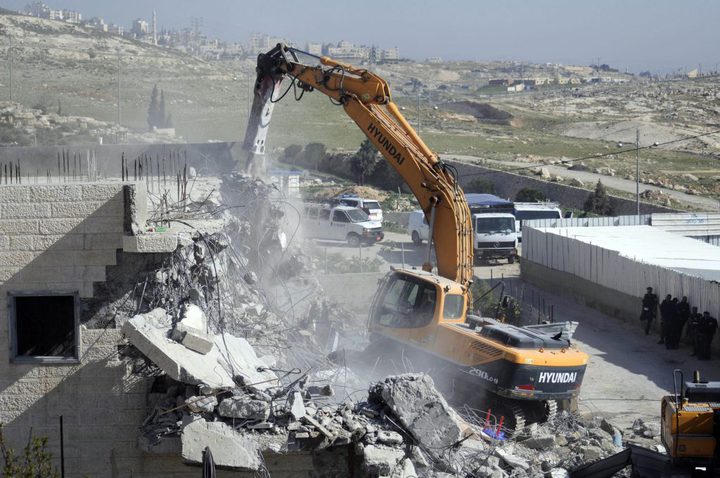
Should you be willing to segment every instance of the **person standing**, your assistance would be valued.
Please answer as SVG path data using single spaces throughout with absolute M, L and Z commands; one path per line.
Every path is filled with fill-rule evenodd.
M 648 335 L 652 325 L 652 323 L 656 317 L 658 304 L 658 297 L 653 292 L 652 287 L 647 287 L 646 292 L 642 300 L 642 309 L 640 317 L 640 321 L 645 321 L 645 335 Z
M 690 317 L 690 307 L 688 301 L 687 296 L 683 296 L 681 300 L 677 305 L 676 313 L 677 315 L 677 324 L 676 322 L 677 329 L 674 336 L 673 343 L 673 348 L 677 349 L 683 335 L 683 330 Z
M 700 324 L 700 339 L 699 360 L 711 360 L 711 346 L 713 338 L 718 327 L 717 319 L 711 316 L 707 310 L 703 314 L 702 320 Z
M 699 343 L 700 325 L 702 321 L 703 315 L 698 312 L 698 308 L 695 306 L 693 306 L 688 323 L 686 337 L 689 337 L 691 342 L 693 351 L 691 356 L 695 356 L 698 355 L 699 349 Z
M 678 348 L 678 344 L 680 343 L 680 330 L 682 330 L 682 325 L 680 322 L 680 313 L 679 315 L 677 296 L 670 303 L 669 314 L 667 319 L 667 323 L 665 327 L 665 349 L 672 350 Z
M 667 329 L 670 318 L 671 313 L 671 309 L 673 308 L 672 302 L 672 298 L 671 294 L 667 294 L 665 298 L 660 305 L 661 325 L 660 339 L 657 344 L 665 344 L 667 337 Z

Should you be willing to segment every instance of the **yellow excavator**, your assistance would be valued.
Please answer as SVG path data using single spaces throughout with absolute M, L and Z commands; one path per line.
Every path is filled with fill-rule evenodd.
M 472 396 L 494 398 L 493 410 L 508 416 L 507 425 L 522 427 L 527 416 L 542 417 L 555 412 L 559 401 L 569 401 L 577 397 L 589 356 L 576 348 L 561 325 L 550 325 L 551 333 L 541 327 L 517 327 L 472 315 L 471 285 L 473 280 L 473 241 L 472 218 L 455 170 L 430 150 L 403 116 L 392 99 L 388 83 L 374 73 L 324 57 L 318 57 L 279 43 L 275 48 L 258 57 L 254 99 L 243 146 L 248 155 L 246 169 L 251 173 L 263 168 L 267 134 L 274 104 L 292 90 L 297 100 L 306 92 L 319 91 L 344 110 L 401 176 L 417 199 L 427 218 L 431 233 L 423 269 L 394 269 L 385 277 L 373 299 L 369 319 L 371 337 L 435 359 L 441 366 L 435 368 L 443 378 L 451 377 L 452 386 Z M 433 243 L 436 257 L 436 274 L 430 261 Z M 283 80 L 289 80 L 289 85 L 282 87 Z

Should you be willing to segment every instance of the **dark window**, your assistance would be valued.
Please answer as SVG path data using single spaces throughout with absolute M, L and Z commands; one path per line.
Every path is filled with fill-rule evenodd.
M 13 331 L 13 359 L 21 361 L 25 359 L 54 360 L 67 360 L 78 359 L 78 324 L 76 314 L 76 295 L 21 295 L 10 295 L 12 311 Z
M 445 296 L 443 315 L 445 319 L 458 319 L 462 317 L 465 301 L 464 296 L 456 294 L 449 294 Z
M 376 321 L 381 325 L 389 327 L 408 328 L 424 327 L 433 320 L 437 295 L 435 286 L 411 277 L 396 276 L 390 280 L 386 287 L 376 313 Z
M 345 213 L 344 211 L 334 211 L 333 216 L 333 221 L 336 222 L 340 222 L 345 223 L 350 222 L 349 218 L 348 217 Z

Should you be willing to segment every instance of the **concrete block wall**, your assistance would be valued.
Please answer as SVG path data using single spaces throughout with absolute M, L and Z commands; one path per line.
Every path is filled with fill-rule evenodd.
M 125 188 L 136 186 L 118 183 L 98 183 L 0 186 L 0 418 L 7 440 L 18 450 L 22 449 L 30 431 L 48 437 L 50 450 L 59 459 L 59 416 L 64 416 L 66 476 L 119 476 L 113 472 L 126 461 L 141 462 L 135 446 L 137 427 L 146 415 L 146 382 L 129 378 L 125 364 L 118 359 L 117 348 L 121 338 L 118 330 L 92 330 L 80 327 L 81 353 L 79 363 L 47 364 L 27 364 L 11 363 L 8 306 L 8 291 L 77 291 L 80 297 L 92 297 L 94 283 L 104 281 L 106 267 L 116 263 L 117 250 L 122 247 L 125 216 Z

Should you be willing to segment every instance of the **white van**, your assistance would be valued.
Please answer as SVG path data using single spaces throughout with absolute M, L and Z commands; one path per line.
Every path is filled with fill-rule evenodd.
M 359 208 L 363 210 L 369 217 L 373 221 L 377 221 L 382 222 L 383 218 L 383 213 L 380 205 L 377 200 L 365 199 L 351 195 L 343 195 L 334 199 L 336 204 Z
M 412 242 L 416 245 L 420 245 L 423 241 L 427 241 L 429 236 L 429 226 L 425 214 L 421 209 L 416 211 L 412 211 L 409 216 L 408 226 L 408 230 L 411 236 Z
M 521 234 L 523 222 L 526 220 L 545 219 L 558 219 L 562 218 L 562 213 L 557 203 L 545 202 L 516 202 L 514 205 L 514 215 L 518 224 L 518 239 L 521 240 Z
M 472 214 L 473 223 L 474 243 L 474 256 L 478 259 L 501 258 L 506 258 L 510 264 L 514 263 L 517 257 L 518 251 L 518 245 L 516 225 L 516 219 L 512 214 L 506 213 L 481 213 L 483 214 Z
M 363 210 L 357 208 L 345 206 L 328 207 L 330 206 L 307 204 L 304 209 L 303 225 L 306 237 L 315 239 L 347 241 L 350 246 L 357 246 L 362 243 L 370 245 L 380 241 L 384 238 L 381 222 L 371 220 Z

